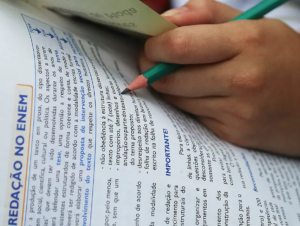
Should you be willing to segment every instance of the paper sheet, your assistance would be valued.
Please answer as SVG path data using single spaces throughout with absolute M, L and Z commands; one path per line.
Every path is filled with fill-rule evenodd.
M 140 33 L 151 36 L 155 36 L 163 32 L 176 28 L 174 24 L 165 19 L 155 12 L 143 3 L 137 0 L 91 0 L 87 1 L 67 0 L 24 0 L 27 2 L 40 5 L 61 11 L 67 12 L 76 15 L 89 19 L 95 22 Z
M 147 88 L 127 95 L 119 94 L 138 73 L 136 44 L 120 34 L 100 29 L 94 24 L 74 21 L 44 11 L 18 4 L 10 0 L 9 5 L 0 0 L 0 25 L 1 29 L 0 48 L 1 107 L 0 116 L 1 157 L 0 172 L 0 225 L 49 226 L 59 225 L 70 226 L 154 226 L 171 225 L 176 226 L 211 225 L 287 225 L 300 225 L 300 161 L 238 148 L 219 139 L 189 116 L 180 112 L 161 100 Z

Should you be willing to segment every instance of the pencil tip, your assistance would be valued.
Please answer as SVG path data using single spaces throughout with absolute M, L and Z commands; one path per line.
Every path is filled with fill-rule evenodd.
M 127 93 L 131 92 L 131 90 L 127 88 L 121 92 L 122 95 Z

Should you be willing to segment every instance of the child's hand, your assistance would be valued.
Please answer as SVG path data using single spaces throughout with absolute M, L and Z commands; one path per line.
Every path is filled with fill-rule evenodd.
M 300 35 L 278 20 L 262 19 L 255 21 L 240 21 L 217 24 L 193 25 L 179 28 L 148 40 L 145 46 L 145 54 L 140 58 L 141 72 L 155 65 L 151 62 L 169 62 L 189 65 L 182 68 L 154 84 L 153 88 L 164 95 L 165 99 L 177 107 L 198 116 L 199 121 L 225 140 L 240 146 L 262 149 L 289 155 L 300 156 Z M 181 26 L 205 23 L 220 23 L 228 21 L 241 13 L 229 7 L 213 1 L 201 1 L 193 0 L 176 15 L 165 17 Z

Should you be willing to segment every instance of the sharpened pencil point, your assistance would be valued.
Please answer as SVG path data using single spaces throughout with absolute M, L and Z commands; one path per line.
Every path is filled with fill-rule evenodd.
M 131 90 L 127 88 L 121 92 L 122 95 L 127 93 L 131 92 Z

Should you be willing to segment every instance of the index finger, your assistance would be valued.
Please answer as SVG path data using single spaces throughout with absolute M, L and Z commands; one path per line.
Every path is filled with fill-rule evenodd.
M 241 50 L 239 43 L 239 36 L 241 36 L 244 30 L 241 29 L 241 21 L 232 22 L 223 24 L 214 24 L 196 25 L 177 28 L 168 32 L 162 34 L 158 36 L 150 38 L 145 45 L 145 54 L 152 62 L 160 62 L 184 64 L 202 64 L 213 63 L 226 60 L 239 54 Z

